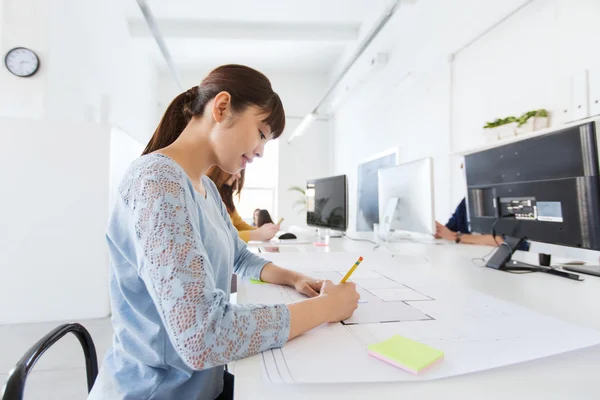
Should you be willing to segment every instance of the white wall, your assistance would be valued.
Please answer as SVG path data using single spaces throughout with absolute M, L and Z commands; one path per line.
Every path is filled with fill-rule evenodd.
M 357 164 L 362 160 L 393 147 L 400 147 L 400 162 L 406 162 L 424 157 L 434 157 L 435 201 L 435 213 L 438 220 L 446 220 L 459 200 L 451 197 L 451 172 L 456 165 L 450 154 L 451 108 L 450 104 L 451 82 L 450 56 L 454 51 L 522 2 L 518 0 L 487 2 L 471 0 L 458 0 L 451 2 L 440 2 L 426 0 L 417 2 L 403 2 L 397 12 L 366 50 L 343 80 L 331 99 L 339 104 L 334 110 L 334 156 L 335 164 L 334 173 L 347 174 L 349 179 L 350 231 L 356 228 L 356 182 Z M 379 52 L 389 54 L 389 63 L 375 72 L 370 66 L 372 58 Z M 369 18 L 369 24 L 373 23 L 377 18 Z M 356 48 L 349 48 L 348 53 L 354 52 Z
M 108 217 L 109 177 L 109 148 L 110 130 L 106 126 L 84 123 L 55 123 L 13 118 L 0 118 L 0 129 L 4 142 L 0 149 L 0 180 L 2 184 L 0 246 L 0 305 L 0 324 L 106 317 L 109 313 L 108 274 L 108 258 L 104 234 Z
M 292 143 L 288 143 L 287 139 L 301 121 L 297 119 L 288 119 L 286 131 L 280 140 L 279 157 L 280 161 L 279 176 L 278 211 L 280 216 L 285 218 L 282 229 L 287 229 L 291 225 L 306 226 L 306 212 L 299 209 L 294 210 L 293 204 L 303 197 L 297 192 L 287 190 L 292 186 L 306 187 L 306 180 L 320 178 L 332 175 L 330 139 L 330 125 L 328 121 L 315 121 L 306 133 L 302 136 L 294 139 Z
M 385 77 L 380 77 L 364 87 L 335 113 L 335 173 L 347 173 L 349 182 L 349 229 L 356 229 L 357 164 L 363 160 L 391 148 L 400 147 L 400 163 L 407 162 L 430 156 L 434 158 L 434 175 L 436 195 L 436 215 L 448 214 L 449 172 L 449 114 L 448 99 L 450 91 L 449 66 L 447 60 L 438 60 L 431 69 L 414 72 L 398 85 L 387 85 Z
M 484 143 L 482 127 L 486 121 L 511 115 L 519 115 L 526 111 L 542 108 L 548 109 L 551 114 L 551 125 L 560 125 L 563 108 L 570 108 L 570 84 L 569 77 L 586 69 L 594 69 L 600 67 L 600 53 L 593 50 L 600 35 L 600 26 L 597 22 L 600 17 L 600 2 L 593 0 L 537 0 L 530 4 L 457 55 L 454 62 L 453 123 L 452 151 L 460 151 Z M 457 177 L 453 183 L 455 198 L 459 192 L 464 193 L 464 181 Z
M 451 153 L 483 143 L 482 125 L 490 119 L 544 107 L 555 113 L 560 110 L 569 91 L 565 87 L 566 77 L 585 69 L 600 66 L 600 54 L 594 51 L 596 38 L 600 36 L 600 26 L 596 22 L 600 16 L 600 2 L 592 0 L 536 0 L 531 3 L 523 0 L 488 1 L 464 0 L 446 2 L 424 1 L 404 3 L 349 73 L 332 98 L 336 99 L 348 87 L 352 88 L 334 112 L 334 173 L 348 173 L 350 185 L 350 229 L 355 228 L 356 200 L 356 166 L 362 160 L 396 145 L 401 147 L 401 162 L 432 155 L 435 163 L 436 219 L 445 221 L 466 192 L 460 157 L 452 156 Z M 371 73 L 368 64 L 376 52 L 387 52 L 390 57 L 389 64 L 375 73 Z
M 39 72 L 32 78 L 19 78 L 12 75 L 4 68 L 0 69 L 0 116 L 5 116 L 108 123 L 116 125 L 143 141 L 149 138 L 156 123 L 156 69 L 130 38 L 122 9 L 123 3 L 117 0 L 99 1 L 87 0 L 3 0 L 4 12 L 0 38 L 0 49 L 4 55 L 12 47 L 22 46 L 32 48 L 40 56 L 41 64 Z
M 109 315 L 108 286 L 108 254 L 104 238 L 109 206 L 109 179 L 117 180 L 136 153 L 152 134 L 157 120 L 156 108 L 157 70 L 145 55 L 139 52 L 129 35 L 121 1 L 65 0 L 3 0 L 0 4 L 0 48 L 2 55 L 15 46 L 29 47 L 39 55 L 41 63 L 39 72 L 32 78 L 18 78 L 9 73 L 5 67 L 0 68 L 0 111 L 2 142 L 0 165 L 4 190 L 0 203 L 3 230 L 0 237 L 2 278 L 0 282 L 0 303 L 7 305 L 0 312 L 0 323 L 74 319 L 103 317 Z M 109 146 L 112 130 L 115 141 L 112 151 Z
M 313 109 L 321 98 L 327 88 L 327 80 L 325 76 L 284 74 L 269 74 L 274 88 L 281 97 L 286 113 L 286 130 L 279 140 L 278 213 L 286 219 L 282 226 L 284 230 L 291 225 L 306 226 L 306 213 L 295 211 L 292 206 L 295 201 L 301 198 L 297 192 L 292 192 L 288 190 L 290 186 L 298 186 L 305 187 L 307 180 L 332 175 L 333 170 L 330 128 L 330 122 L 326 120 L 316 120 L 303 136 L 296 138 L 289 144 L 287 140 L 298 125 L 303 117 Z
M 146 143 L 142 142 L 120 129 L 112 127 L 110 135 L 110 159 L 109 206 L 112 207 L 118 194 L 118 188 L 131 163 L 141 155 L 145 147 Z
M 275 72 L 263 71 L 271 81 L 273 88 L 281 97 L 286 113 L 286 130 L 279 140 L 278 203 L 277 211 L 278 215 L 285 218 L 283 230 L 292 225 L 306 225 L 306 216 L 293 210 L 292 205 L 299 197 L 293 192 L 286 190 L 291 186 L 305 186 L 307 180 L 331 175 L 333 169 L 331 145 L 330 125 L 328 121 L 316 121 L 303 137 L 294 140 L 291 144 L 287 143 L 287 139 L 304 116 L 314 108 L 327 88 L 327 80 L 326 76 L 276 71 Z M 169 74 L 162 73 L 159 83 L 159 114 L 162 114 L 170 102 L 179 92 Z M 209 71 L 204 70 L 182 72 L 182 81 L 185 89 L 198 84 Z
M 46 85 L 47 79 L 44 71 L 47 67 L 50 42 L 50 20 L 49 16 L 51 7 L 50 2 L 45 0 L 2 0 L 1 6 L 2 10 L 2 18 L 0 26 L 0 45 L 2 65 L 0 69 L 0 116 L 25 117 L 39 118 L 44 116 Z M 40 72 L 34 76 L 26 79 L 17 77 L 8 72 L 4 64 L 4 56 L 12 47 L 28 47 L 35 51 L 40 59 Z

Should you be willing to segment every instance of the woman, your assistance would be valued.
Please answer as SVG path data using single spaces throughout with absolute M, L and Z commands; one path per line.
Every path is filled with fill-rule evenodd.
M 254 227 L 244 222 L 236 210 L 234 203 L 234 196 L 240 197 L 244 183 L 245 171 L 243 170 L 233 174 L 224 171 L 217 166 L 213 166 L 208 170 L 206 174 L 215 184 L 234 226 L 237 230 L 240 237 L 244 242 L 252 241 L 267 241 L 273 238 L 279 230 L 279 226 L 272 223 L 261 227 Z
M 231 376 L 224 373 L 224 364 L 276 347 L 321 324 L 347 319 L 356 308 L 359 297 L 353 284 L 336 285 L 328 281 L 320 282 L 265 261 L 250 252 L 238 237 L 214 184 L 204 174 L 214 164 L 233 175 L 263 153 L 266 142 L 282 135 L 285 118 L 282 104 L 265 76 L 249 67 L 228 65 L 215 69 L 197 86 L 177 96 L 167 109 L 142 157 L 133 162 L 121 183 L 107 231 L 107 238 L 111 260 L 110 286 L 114 335 L 112 348 L 108 351 L 89 399 L 231 399 L 233 388 Z M 228 303 L 231 272 L 251 278 L 292 287 L 312 298 L 286 305 L 237 305 Z
M 259 228 L 265 225 L 266 224 L 273 224 L 273 221 L 268 211 L 266 210 L 260 210 L 259 213 L 257 220 L 257 225 Z
M 253 215 L 253 221 L 252 225 L 253 227 L 257 227 L 258 214 L 260 211 L 260 209 L 258 208 L 254 210 Z

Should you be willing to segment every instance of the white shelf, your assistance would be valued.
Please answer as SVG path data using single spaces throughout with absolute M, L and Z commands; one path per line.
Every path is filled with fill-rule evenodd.
M 475 147 L 450 153 L 454 156 L 464 156 L 495 148 L 527 139 L 540 136 L 558 131 L 567 128 L 580 125 L 592 121 L 600 122 L 600 116 L 595 116 L 561 125 L 556 125 L 549 128 L 538 130 L 530 133 L 518 135 L 508 138 L 499 140 Z

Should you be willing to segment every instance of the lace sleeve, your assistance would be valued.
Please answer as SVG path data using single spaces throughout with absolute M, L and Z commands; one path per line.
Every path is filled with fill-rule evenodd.
M 143 258 L 140 274 L 145 282 L 164 323 L 174 347 L 182 359 L 193 369 L 205 369 L 224 364 L 275 347 L 280 347 L 286 342 L 289 334 L 290 317 L 288 308 L 284 305 L 264 306 L 253 305 L 247 306 L 230 304 L 224 292 L 216 288 L 206 250 L 192 224 L 186 202 L 187 196 L 180 172 L 173 166 L 161 164 L 147 167 L 130 182 L 132 186 L 124 194 L 125 200 L 132 209 L 136 235 Z

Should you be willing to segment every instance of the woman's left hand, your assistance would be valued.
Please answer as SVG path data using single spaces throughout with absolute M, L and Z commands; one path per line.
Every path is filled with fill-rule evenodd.
M 296 291 L 309 297 L 314 297 L 318 296 L 322 286 L 323 282 L 322 280 L 317 280 L 306 276 L 299 273 L 294 281 L 294 287 Z

